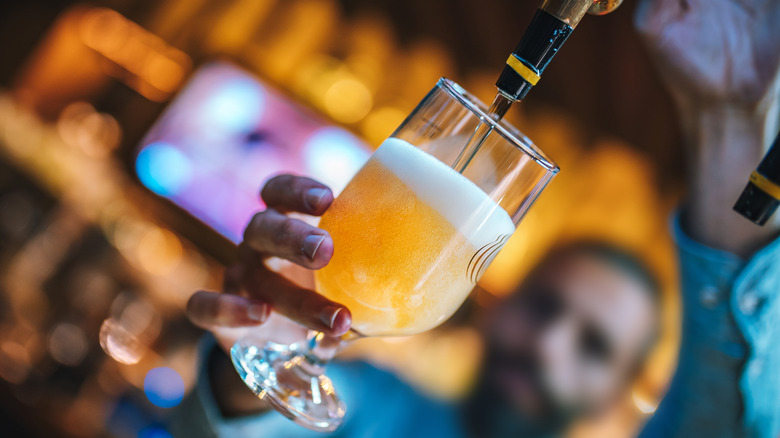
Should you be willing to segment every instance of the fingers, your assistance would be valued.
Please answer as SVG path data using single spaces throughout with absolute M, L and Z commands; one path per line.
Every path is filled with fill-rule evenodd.
M 660 35 L 668 24 L 677 20 L 690 9 L 690 2 L 694 0 L 641 0 L 635 9 L 634 18 L 634 24 L 639 33 L 646 38 L 654 38 Z
M 291 218 L 271 208 L 253 216 L 244 233 L 244 244 L 250 248 L 264 255 L 283 258 L 310 269 L 318 269 L 324 267 L 330 260 L 333 254 L 333 242 L 327 232 L 307 224 L 300 220 Z
M 255 326 L 261 324 L 269 317 L 271 309 L 269 305 L 257 300 L 252 300 L 235 295 L 212 292 L 199 291 L 194 294 L 187 303 L 186 313 L 189 319 L 196 325 L 205 329 L 216 327 L 236 327 Z
M 264 269 L 253 269 L 246 273 L 243 284 L 243 288 L 253 299 L 269 303 L 275 311 L 311 329 L 319 331 L 332 336 L 341 336 L 351 328 L 351 314 L 347 308 L 340 304 L 336 303 L 313 291 L 299 287 L 284 277 L 272 273 Z
M 244 267 L 247 263 L 243 260 L 246 256 L 243 255 L 244 249 L 240 247 L 242 261 L 238 264 L 226 268 L 224 272 L 223 281 L 223 292 L 229 294 L 239 294 L 241 290 L 244 273 Z
M 261 196 L 266 205 L 270 208 L 283 212 L 294 211 L 314 215 L 321 215 L 330 205 L 334 199 L 331 190 L 326 186 L 312 179 L 308 178 L 290 175 L 279 175 L 269 180 L 262 189 Z

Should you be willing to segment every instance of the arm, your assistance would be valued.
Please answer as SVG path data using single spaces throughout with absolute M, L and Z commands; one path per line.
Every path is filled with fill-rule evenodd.
M 778 100 L 780 93 L 775 85 L 768 87 L 767 93 L 759 102 L 731 101 L 716 102 L 705 105 L 687 101 L 680 104 L 683 128 L 691 165 L 689 173 L 689 195 L 684 209 L 683 228 L 691 237 L 708 246 L 730 252 L 746 258 L 775 237 L 780 229 L 780 222 L 774 220 L 761 227 L 746 220 L 731 209 L 748 180 L 748 176 L 761 160 L 778 129 Z
M 689 194 L 675 231 L 680 252 L 683 308 L 683 341 L 678 370 L 667 395 L 641 437 L 776 437 L 780 429 L 780 411 L 776 408 L 780 393 L 780 357 L 775 348 L 780 337 L 780 298 L 775 287 L 780 278 L 780 241 L 769 244 L 780 230 L 777 221 L 764 227 L 756 226 L 731 209 L 773 135 L 777 133 L 778 101 L 780 89 L 780 2 L 773 0 L 644 0 L 637 9 L 636 22 L 676 103 L 685 137 L 689 171 Z
M 655 59 L 658 69 L 677 105 L 682 124 L 690 166 L 688 201 L 684 207 L 683 228 L 692 237 L 706 245 L 745 257 L 777 235 L 779 221 L 760 228 L 732 212 L 732 206 L 778 130 L 778 100 L 780 93 L 780 4 L 771 0 L 644 0 L 637 9 L 636 24 Z
M 780 222 L 774 219 L 761 228 L 731 210 L 744 187 L 750 174 L 754 170 L 766 151 L 769 136 L 777 132 L 778 126 L 776 117 L 771 117 L 772 110 L 727 106 L 688 111 L 684 125 L 692 167 L 689 173 L 689 194 L 684 209 L 682 224 L 683 230 L 694 239 L 708 246 L 733 253 L 743 258 L 747 258 L 774 238 L 780 230 Z

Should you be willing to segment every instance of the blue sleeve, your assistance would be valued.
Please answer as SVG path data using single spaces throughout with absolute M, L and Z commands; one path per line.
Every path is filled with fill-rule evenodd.
M 168 428 L 175 437 L 200 438 L 239 437 L 255 437 L 260 438 L 281 436 L 279 428 L 285 426 L 288 420 L 273 412 L 268 412 L 257 415 L 238 418 L 224 418 L 221 413 L 213 397 L 209 378 L 207 373 L 208 367 L 208 361 L 213 349 L 217 348 L 213 337 L 206 335 L 201 340 L 198 350 L 197 379 L 194 389 L 187 395 L 179 406 L 174 409 L 169 419 Z
M 342 399 L 348 405 L 344 424 L 338 431 L 328 434 L 310 431 L 296 424 L 274 411 L 270 411 L 257 415 L 235 418 L 224 418 L 212 396 L 206 363 L 215 345 L 213 338 L 207 335 L 203 339 L 199 348 L 198 376 L 195 387 L 172 413 L 167 427 L 175 437 L 198 438 L 244 437 L 253 438 L 276 437 L 299 438 L 353 438 L 369 436 L 377 438 L 403 437 L 410 438 L 430 436 L 430 430 L 447 431 L 447 436 L 455 436 L 452 416 L 446 406 L 424 397 L 393 375 L 362 362 L 338 362 L 330 364 L 327 372 Z
M 679 364 L 668 393 L 640 436 L 644 438 L 716 438 L 723 437 L 776 438 L 780 432 L 780 296 L 780 239 L 759 250 L 748 262 L 726 252 L 710 248 L 693 240 L 680 228 L 679 218 L 675 218 L 673 227 L 679 253 L 683 310 L 682 340 Z

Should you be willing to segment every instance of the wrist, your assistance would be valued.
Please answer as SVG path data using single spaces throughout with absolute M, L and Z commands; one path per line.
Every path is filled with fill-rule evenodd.
M 772 108 L 758 109 L 735 105 L 722 105 L 680 109 L 689 155 L 689 191 L 682 223 L 684 229 L 695 239 L 707 245 L 745 256 L 764 244 L 776 234 L 777 228 L 772 226 L 758 227 L 733 212 L 732 208 L 744 188 L 750 174 L 760 162 L 770 142 L 777 133 L 778 124 L 777 101 Z
M 766 105 L 758 106 L 750 106 L 734 103 L 702 104 L 680 104 L 679 106 L 684 136 L 687 144 L 697 152 L 701 153 L 721 147 L 727 147 L 732 150 L 739 149 L 744 155 L 759 159 L 763 154 L 764 150 L 777 134 L 780 110 L 780 99 L 774 99 Z

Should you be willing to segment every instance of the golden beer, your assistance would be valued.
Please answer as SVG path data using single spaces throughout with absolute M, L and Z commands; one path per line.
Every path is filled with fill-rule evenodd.
M 384 142 L 322 217 L 320 227 L 328 231 L 334 242 L 334 254 L 330 264 L 315 273 L 317 291 L 332 300 L 346 305 L 352 312 L 354 330 L 369 336 L 414 334 L 433 328 L 452 315 L 465 299 L 486 268 L 515 229 L 511 217 L 475 184 L 440 161 L 401 139 L 390 138 Z

